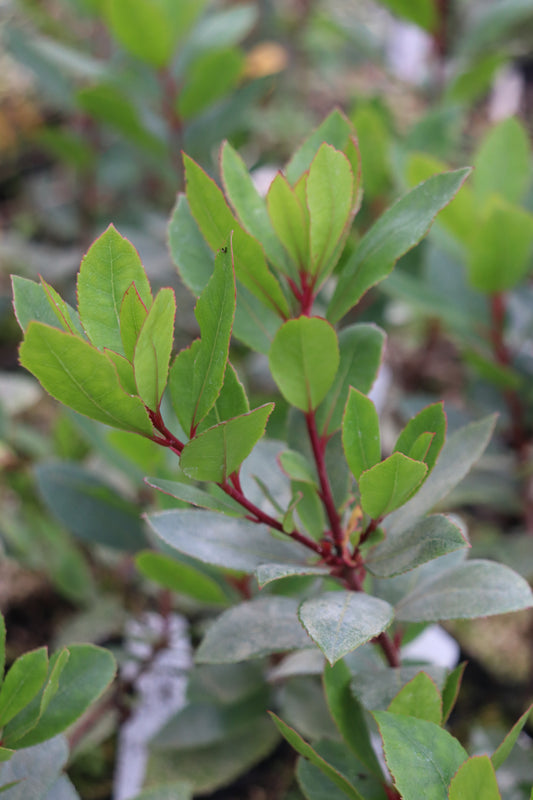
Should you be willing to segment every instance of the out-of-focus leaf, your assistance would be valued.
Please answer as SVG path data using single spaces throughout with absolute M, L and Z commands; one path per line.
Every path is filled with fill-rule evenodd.
M 200 113 L 203 109 L 221 98 L 232 90 L 237 84 L 243 71 L 244 61 L 244 54 L 236 48 L 225 48 L 208 50 L 189 64 L 183 85 L 179 95 L 177 108 L 181 117 L 187 119 Z

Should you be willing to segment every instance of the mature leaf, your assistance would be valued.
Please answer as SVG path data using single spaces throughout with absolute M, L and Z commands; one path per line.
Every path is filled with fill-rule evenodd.
M 374 519 L 378 519 L 404 504 L 423 481 L 428 471 L 427 465 L 409 458 L 401 453 L 393 453 L 391 456 L 362 473 L 359 479 L 359 486 L 361 497 L 361 505 L 364 511 Z
M 69 645 L 70 657 L 62 669 L 59 679 L 59 687 L 35 727 L 16 744 L 18 748 L 32 746 L 48 739 L 67 728 L 83 714 L 91 704 L 95 702 L 106 689 L 115 676 L 116 668 L 115 658 L 106 650 L 92 645 Z
M 268 418 L 274 407 L 272 402 L 252 411 L 221 423 L 196 436 L 183 449 L 180 460 L 180 466 L 187 476 L 195 480 L 222 483 L 234 472 L 238 469 L 244 460 L 248 456 L 259 439 L 263 436 Z
M 259 194 L 243 160 L 227 141 L 221 146 L 220 159 L 222 177 L 226 194 L 241 224 L 249 233 L 260 241 L 269 260 L 282 272 L 295 275 L 294 267 L 291 269 L 290 263 L 277 236 L 270 218 L 266 202 Z
M 210 626 L 196 654 L 198 663 L 231 663 L 253 658 L 257 658 L 274 653 L 312 647 L 312 643 L 298 621 L 297 614 L 298 601 L 292 598 L 279 596 L 266 596 L 242 603 L 222 613 Z
M 168 236 L 170 253 L 183 282 L 196 297 L 202 292 L 213 272 L 213 254 L 202 235 L 194 218 L 191 213 L 186 196 L 180 193 L 168 225 Z
M 294 186 L 302 175 L 309 169 L 315 155 L 322 144 L 326 143 L 349 155 L 350 143 L 353 147 L 353 129 L 349 121 L 339 109 L 334 109 L 306 140 L 294 154 L 287 165 L 285 173 L 289 182 Z M 351 160 L 354 176 L 359 171 L 354 168 L 353 154 Z
M 362 181 L 366 198 L 371 201 L 375 198 L 387 196 L 390 190 L 392 174 L 391 157 L 391 151 L 392 137 L 388 122 L 382 110 L 375 106 L 372 99 L 366 101 L 359 97 L 355 108 L 350 114 L 350 119 L 357 133 L 357 140 L 361 155 L 362 169 Z
M 204 573 L 187 564 L 182 563 L 164 554 L 151 551 L 143 551 L 136 556 L 135 561 L 136 566 L 143 576 L 176 593 L 186 595 L 206 604 L 228 604 L 228 598 L 217 582 Z
M 188 482 L 173 481 L 155 478 L 146 478 L 146 483 L 150 486 L 163 492 L 171 496 L 184 501 L 198 507 L 220 512 L 230 516 L 244 516 L 246 510 L 230 497 L 222 493 L 211 494 L 195 486 Z
M 342 441 L 347 463 L 356 480 L 360 479 L 362 473 L 370 469 L 380 461 L 381 455 L 381 446 L 378 414 L 372 400 L 362 393 L 352 387 L 350 387 L 342 424 Z
M 269 308 L 283 317 L 289 314 L 288 304 L 279 284 L 268 268 L 261 245 L 238 224 L 230 210 L 220 189 L 193 160 L 185 156 L 184 160 L 187 185 L 187 197 L 191 212 L 211 249 L 217 251 L 224 246 L 233 230 L 233 251 L 236 276 L 250 292 Z
M 343 739 L 360 760 L 376 777 L 381 778 L 383 774 L 372 745 L 364 708 L 350 689 L 352 675 L 346 663 L 341 660 L 332 666 L 326 665 L 324 670 L 323 679 L 325 694 L 330 712 Z
M 313 743 L 313 749 L 320 756 L 332 767 L 342 774 L 366 800 L 388 800 L 383 779 L 379 779 L 367 771 L 364 766 L 342 742 L 335 741 L 325 738 Z M 346 793 L 339 788 L 316 766 L 310 761 L 300 757 L 298 761 L 296 774 L 299 786 L 307 800 L 346 800 Z
M 495 415 L 491 415 L 477 422 L 471 423 L 455 432 L 446 442 L 437 463 L 425 483 L 407 504 L 388 518 L 385 526 L 389 536 L 405 531 L 443 499 L 462 479 L 470 470 L 486 448 L 496 421 Z
M 332 385 L 339 363 L 339 351 L 336 333 L 327 321 L 321 318 L 302 316 L 284 323 L 277 333 L 270 349 L 269 360 L 272 375 L 282 394 L 289 403 L 304 411 L 310 411 L 318 406 Z
M 249 402 L 244 387 L 239 378 L 232 364 L 227 362 L 223 385 L 217 398 L 214 405 L 198 427 L 198 433 L 199 433 L 219 423 L 244 414 L 250 411 Z
M 378 598 L 360 592 L 344 591 L 324 592 L 316 597 L 304 600 L 299 609 L 299 617 L 306 630 L 323 652 L 330 664 L 333 664 L 345 655 L 381 633 L 392 623 L 394 612 L 389 603 Z
M 233 330 L 234 336 L 254 351 L 267 355 L 275 335 L 282 323 L 279 315 L 265 305 L 241 283 L 237 282 L 238 299 Z
M 500 768 L 509 756 L 522 730 L 529 719 L 533 707 L 532 703 L 517 721 L 506 736 L 497 749 L 490 758 L 495 771 Z
M 68 759 L 68 745 L 65 739 L 61 735 L 35 747 L 17 751 L 9 761 L 1 765 L 1 786 L 2 800 L 49 800 L 48 793 L 56 782 Z M 12 788 L 6 788 L 8 784 Z
M 365 394 L 369 392 L 376 378 L 381 361 L 385 342 L 385 333 L 374 324 L 358 323 L 340 330 L 339 337 L 340 363 L 334 382 L 325 398 L 317 411 L 317 426 L 322 432 L 331 434 L 340 427 L 350 386 Z
M 412 622 L 445 620 L 450 619 L 468 619 L 520 610 L 531 607 L 533 603 L 533 594 L 527 582 L 507 566 L 486 560 L 471 560 L 446 570 L 438 575 L 423 582 L 397 604 L 396 613 L 398 619 Z
M 133 366 L 125 357 L 111 350 L 104 349 L 105 354 L 115 369 L 118 377 L 121 388 L 129 395 L 133 395 L 137 396 L 138 393 Z
M 494 125 L 484 138 L 475 158 L 472 186 L 478 202 L 485 202 L 491 194 L 495 193 L 500 195 L 510 203 L 518 203 L 522 200 L 531 180 L 531 150 L 527 131 L 517 118 L 511 116 Z
M 32 322 L 28 327 L 25 338 L 20 348 L 20 361 L 39 381 L 52 396 L 76 411 L 111 426 L 148 435 L 152 435 L 152 426 L 141 400 L 130 396 L 123 391 L 116 371 L 106 355 L 83 340 L 38 322 Z
M 442 722 L 443 726 L 447 721 L 452 711 L 458 696 L 463 676 L 467 663 L 466 661 L 459 664 L 455 669 L 450 672 L 442 689 L 443 713 Z
M 2 728 L 32 700 L 42 687 L 48 671 L 48 660 L 46 647 L 42 647 L 24 654 L 15 660 L 6 675 L 0 693 L 0 724 Z
M 293 277 L 298 274 L 298 269 L 302 270 L 308 266 L 309 256 L 309 232 L 308 215 L 296 193 L 282 173 L 278 173 L 270 185 L 266 200 L 269 218 L 276 234 L 297 269 L 293 266 L 289 273 Z
M 434 682 L 426 672 L 421 671 L 406 684 L 401 689 L 391 702 L 387 710 L 396 714 L 427 720 L 440 726 L 442 722 L 442 711 L 443 705 L 440 693 Z
M 313 575 L 323 577 L 329 575 L 329 569 L 319 566 L 294 565 L 284 564 L 271 563 L 258 566 L 255 572 L 259 587 L 262 588 L 269 583 L 288 577 Z
M 142 302 L 148 307 L 152 304 L 151 290 L 144 269 L 137 251 L 129 241 L 120 235 L 111 224 L 107 229 L 92 245 L 82 260 L 77 283 L 79 311 L 83 326 L 93 344 L 100 349 L 106 347 L 122 354 L 124 353 L 120 331 L 120 309 L 125 293 L 134 281 Z
M 477 800 L 481 798 L 485 800 L 502 800 L 498 785 L 494 768 L 488 755 L 470 757 L 460 766 L 457 772 L 452 778 L 447 796 L 448 800 Z
M 147 407 L 155 411 L 159 409 L 163 393 L 167 383 L 170 358 L 174 339 L 174 321 L 176 310 L 175 294 L 171 288 L 160 289 L 149 310 L 139 334 L 135 348 L 133 362 L 134 370 L 139 396 Z
M 214 272 L 196 304 L 195 313 L 200 327 L 201 339 L 178 355 L 171 369 L 170 385 L 174 407 L 184 430 L 194 432 L 215 403 L 223 385 L 228 357 L 229 346 L 235 311 L 236 297 L 231 248 L 231 243 L 220 250 L 215 260 Z
M 121 497 L 116 490 L 95 476 L 94 473 L 72 462 L 45 462 L 35 467 L 35 474 L 39 491 L 50 509 L 63 525 L 83 541 L 101 544 L 121 550 L 135 551 L 146 545 L 146 537 L 139 519 L 137 506 Z
M 412 451 L 415 444 L 420 444 L 419 439 L 425 432 L 434 434 L 428 449 L 423 458 L 419 459 L 428 465 L 428 470 L 432 469 L 444 444 L 446 431 L 446 416 L 443 409 L 443 403 L 439 402 L 426 407 L 408 422 L 396 441 L 393 452 L 400 452 L 412 458 L 416 458 Z
M 382 711 L 375 711 L 374 715 L 383 740 L 385 757 L 387 765 L 393 776 L 395 784 L 403 800 L 447 800 L 448 787 L 456 771 L 469 756 L 457 740 L 439 726 L 432 722 Z
M 137 290 L 135 283 L 132 283 L 125 293 L 123 297 L 119 313 L 119 318 L 120 330 L 125 356 L 132 363 L 138 338 L 146 318 L 148 311 Z
M 193 800 L 193 787 L 191 783 L 186 781 L 174 781 L 171 783 L 167 783 L 143 790 L 140 794 L 136 795 L 132 800 Z
M 294 481 L 308 483 L 313 485 L 317 485 L 317 477 L 314 469 L 306 457 L 300 452 L 293 450 L 284 450 L 279 456 L 279 463 L 284 472 Z
M 207 107 L 226 95 L 236 86 L 242 73 L 244 65 L 244 55 L 242 51 L 234 47 L 222 48 L 210 49 L 196 57 L 188 67 L 178 98 L 177 108 L 180 116 L 186 120 L 199 114 Z
M 459 189 L 469 173 L 470 169 L 462 169 L 432 177 L 411 191 L 383 214 L 361 240 L 353 256 L 345 265 L 340 277 L 328 310 L 328 317 L 333 323 L 342 318 L 361 298 L 368 289 L 385 278 L 392 270 L 396 261 L 419 242 L 428 231 L 437 213 L 448 204 Z
M 447 553 L 455 551 L 470 546 L 460 528 L 444 515 L 433 515 L 422 519 L 411 528 L 407 530 L 400 535 L 390 536 L 371 550 L 364 562 L 371 573 L 379 577 L 391 577 L 408 571 Z
M 18 276 L 12 275 L 12 285 L 13 303 L 16 319 L 24 333 L 31 321 L 38 321 L 56 328 L 65 329 L 50 303 L 42 284 Z M 72 314 L 76 313 L 72 308 Z
M 272 712 L 268 712 L 280 732 L 284 737 L 299 754 L 314 765 L 334 783 L 346 796 L 352 800 L 364 800 L 363 796 L 356 789 L 339 771 L 332 766 L 309 745 L 294 729 L 290 727 Z
M 73 309 L 64 301 L 56 290 L 44 280 L 41 275 L 41 285 L 52 309 L 63 330 L 74 335 L 79 335 L 85 339 L 85 333 L 81 325 L 77 312 Z
M 384 0 L 384 5 L 388 7 L 394 13 L 421 27 L 430 32 L 434 32 L 438 23 L 437 8 L 433 0 Z
M 178 551 L 208 564 L 252 574 L 259 565 L 271 563 L 303 564 L 308 557 L 309 551 L 301 545 L 291 541 L 274 538 L 269 532 L 267 527 L 255 524 L 249 521 L 226 517 L 214 512 L 205 511 L 200 514 L 194 511 L 181 509 L 160 512 L 148 515 L 146 520 L 160 538 Z

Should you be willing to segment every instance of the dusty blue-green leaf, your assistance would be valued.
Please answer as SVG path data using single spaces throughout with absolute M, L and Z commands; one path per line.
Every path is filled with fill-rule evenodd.
M 528 720 L 532 711 L 533 705 L 530 705 L 513 726 L 491 757 L 492 765 L 496 771 L 500 768 L 509 756 L 520 734 Z
M 68 760 L 68 745 L 64 737 L 58 736 L 50 740 L 31 748 L 18 750 L 8 762 L 1 765 L 0 790 L 2 794 L 2 800 L 48 800 L 47 795 L 49 791 L 56 782 Z M 17 783 L 4 791 L 1 787 L 14 782 Z
M 457 740 L 435 723 L 424 720 L 383 711 L 375 711 L 374 715 L 383 741 L 385 759 L 394 779 L 394 783 L 404 800 L 448 800 L 448 788 L 454 775 L 461 765 L 469 756 Z
M 152 434 L 152 426 L 141 400 L 130 396 L 122 389 L 116 370 L 105 354 L 101 352 L 84 340 L 38 322 L 31 322 L 19 352 L 21 364 L 29 370 L 52 396 L 76 411 L 111 426 L 148 435 Z
M 371 399 L 354 388 L 350 387 L 342 424 L 342 440 L 344 453 L 349 467 L 356 480 L 360 479 L 362 473 L 374 467 L 379 461 L 381 457 L 381 446 L 379 422 L 377 411 Z
M 333 322 L 339 321 L 358 302 L 366 291 L 386 277 L 392 270 L 396 261 L 419 242 L 428 231 L 437 213 L 448 204 L 457 192 L 470 172 L 468 168 L 433 176 L 408 193 L 387 210 L 362 238 L 354 254 L 344 266 L 328 309 L 328 318 Z
M 509 117 L 495 124 L 484 137 L 474 160 L 474 171 L 472 181 L 472 188 L 479 202 L 485 202 L 492 193 L 498 194 L 511 203 L 519 203 L 523 198 L 531 179 L 531 151 L 528 134 L 522 123 L 515 117 Z
M 135 348 L 133 362 L 135 377 L 139 395 L 147 407 L 155 411 L 158 410 L 167 381 L 170 359 L 174 338 L 174 320 L 176 309 L 176 302 L 174 292 L 171 288 L 164 288 L 159 291 L 150 308 L 140 331 Z
M 405 503 L 421 484 L 426 476 L 428 469 L 426 464 L 409 458 L 401 453 L 396 452 L 383 461 L 368 469 L 359 476 L 359 486 L 361 498 L 361 505 L 364 511 L 375 520 L 393 511 Z
M 450 619 L 468 619 L 520 610 L 531 607 L 533 603 L 533 594 L 527 582 L 519 575 L 507 566 L 482 559 L 468 561 L 446 570 L 438 575 L 420 584 L 396 605 L 396 614 L 398 619 L 412 622 L 445 620 Z
M 58 317 L 55 313 L 41 284 L 13 274 L 12 281 L 13 305 L 16 318 L 22 330 L 26 330 L 31 321 L 37 321 L 57 328 L 64 329 Z
M 180 552 L 209 564 L 252 574 L 259 565 L 272 562 L 291 564 L 304 564 L 309 555 L 309 551 L 298 543 L 273 537 L 266 526 L 258 525 L 246 520 L 231 518 L 210 511 L 200 512 L 179 509 L 155 513 L 147 515 L 147 521 L 158 536 L 169 545 Z
M 193 787 L 191 783 L 186 781 L 172 781 L 171 783 L 167 783 L 143 790 L 140 794 L 136 795 L 132 800 L 193 800 Z
M 228 604 L 228 598 L 217 582 L 204 573 L 187 564 L 182 563 L 164 554 L 151 551 L 143 551 L 135 556 L 135 564 L 140 573 L 145 577 L 174 592 L 191 597 L 206 604 Z
M 353 387 L 364 394 L 368 394 L 375 380 L 381 363 L 385 341 L 385 333 L 374 324 L 358 323 L 340 330 L 339 337 L 340 363 L 334 382 L 325 398 L 317 410 L 317 425 L 320 431 L 331 434 L 340 427 L 350 387 Z
M 379 778 L 369 772 L 363 763 L 348 749 L 344 743 L 327 738 L 312 743 L 315 752 L 324 759 L 332 767 L 342 774 L 366 800 L 387 800 L 383 777 Z M 347 795 L 339 788 L 316 766 L 309 760 L 300 757 L 297 766 L 296 775 L 299 786 L 307 800 L 346 800 Z
M 433 467 L 444 443 L 446 431 L 446 416 L 443 409 L 443 403 L 439 402 L 426 407 L 408 422 L 396 441 L 393 452 L 400 452 L 412 458 L 416 458 L 412 451 L 420 436 L 427 432 L 434 434 L 429 447 L 421 460 L 428 465 L 430 471 Z
M 435 683 L 426 672 L 421 671 L 403 686 L 391 702 L 387 710 L 396 714 L 414 717 L 432 722 L 440 726 L 442 722 L 442 713 L 443 707 L 441 695 Z
M 0 724 L 2 728 L 32 700 L 42 687 L 46 678 L 48 669 L 47 649 L 43 647 L 25 654 L 15 660 L 6 675 L 0 693 Z
M 267 596 L 253 599 L 223 612 L 210 626 L 196 654 L 196 658 L 199 663 L 219 663 L 238 662 L 251 658 L 259 658 L 273 653 L 289 651 L 313 646 L 311 641 L 300 624 L 297 617 L 298 601 L 292 598 L 279 596 Z
M 191 213 L 185 194 L 180 194 L 170 219 L 168 227 L 168 236 L 170 253 L 182 280 L 189 290 L 196 296 L 202 292 L 213 272 L 214 256 L 202 235 L 194 218 Z
M 329 569 L 325 567 L 310 565 L 296 565 L 272 563 L 259 565 L 255 571 L 255 573 L 259 587 L 261 588 L 269 583 L 288 577 L 312 575 L 323 577 L 329 575 Z
M 359 592 L 346 591 L 324 592 L 316 597 L 304 601 L 299 608 L 299 618 L 306 630 L 322 651 L 332 665 L 345 655 L 381 633 L 391 624 L 394 614 L 392 606 L 384 600 Z
M 230 497 L 220 492 L 212 494 L 189 483 L 155 478 L 146 478 L 146 483 L 150 486 L 178 499 L 182 500 L 198 507 L 220 512 L 232 516 L 245 516 L 245 509 Z
M 279 454 L 279 462 L 282 469 L 292 480 L 317 485 L 317 480 L 316 472 L 304 455 L 294 450 L 286 450 Z
M 452 778 L 447 796 L 448 800 L 477 800 L 481 798 L 485 800 L 501 800 L 501 795 L 499 790 L 494 767 L 487 755 L 470 757 L 460 766 L 457 772 Z
M 242 284 L 238 282 L 237 287 L 238 301 L 236 309 L 233 331 L 234 336 L 252 350 L 267 355 L 275 335 L 283 322 L 274 311 L 267 307 Z
M 129 241 L 120 235 L 111 224 L 107 229 L 91 246 L 82 260 L 77 284 L 79 311 L 83 326 L 93 344 L 100 349 L 106 347 L 122 354 L 124 353 L 120 331 L 120 309 L 124 295 L 134 281 L 142 302 L 148 307 L 152 304 L 151 290 L 144 269 L 137 251 Z
M 371 573 L 379 577 L 391 577 L 408 571 L 447 553 L 470 546 L 461 530 L 453 521 L 444 515 L 431 515 L 422 519 L 411 528 L 405 531 L 400 535 L 391 535 L 371 550 L 364 562 Z

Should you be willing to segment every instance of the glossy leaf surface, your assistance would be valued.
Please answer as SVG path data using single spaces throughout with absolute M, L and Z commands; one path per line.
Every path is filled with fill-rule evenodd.
M 356 480 L 360 479 L 362 473 L 372 468 L 381 460 L 381 446 L 378 414 L 374 405 L 370 398 L 353 388 L 350 387 L 343 419 L 342 430 L 342 443 L 348 465 Z
M 372 467 L 361 474 L 359 480 L 359 485 L 361 496 L 361 503 L 363 510 L 373 518 L 377 519 L 389 513 L 405 503 L 424 479 L 427 473 L 427 465 L 409 458 L 401 453 L 393 453 L 390 457 Z
M 163 393 L 166 387 L 170 360 L 174 338 L 174 321 L 176 310 L 176 303 L 173 289 L 167 288 L 159 291 L 147 315 L 139 334 L 135 348 L 133 362 L 135 377 L 139 396 L 147 407 L 155 411 L 159 409 Z

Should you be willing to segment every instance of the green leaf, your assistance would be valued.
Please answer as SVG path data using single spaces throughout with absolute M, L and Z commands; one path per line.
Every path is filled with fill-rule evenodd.
M 14 662 L 5 677 L 0 694 L 0 727 L 3 727 L 31 701 L 43 686 L 48 670 L 48 659 L 46 647 L 42 647 L 21 656 Z
M 58 737 L 32 748 L 17 751 L 9 761 L 1 765 L 1 781 L 0 792 L 4 794 L 5 800 L 49 800 L 48 794 L 52 789 L 66 764 L 68 757 L 68 745 L 64 737 Z
M 321 432 L 330 435 L 340 427 L 348 396 L 350 386 L 365 394 L 369 392 L 376 378 L 382 358 L 385 341 L 385 333 L 374 324 L 359 323 L 347 327 L 341 330 L 338 337 L 340 354 L 340 363 L 334 382 L 324 400 L 317 411 L 317 426 Z
M 125 356 L 132 363 L 138 338 L 146 318 L 148 311 L 137 290 L 135 283 L 132 283 L 125 293 L 122 300 L 119 313 L 119 320 L 120 330 Z
M 510 117 L 493 126 L 485 136 L 475 158 L 472 186 L 478 202 L 485 202 L 492 193 L 499 194 L 510 203 L 519 203 L 523 198 L 528 188 L 531 178 L 531 150 L 527 131 L 517 118 Z
M 174 781 L 171 783 L 167 783 L 143 790 L 140 794 L 136 795 L 132 800 L 193 800 L 193 787 L 191 783 L 184 781 Z
M 304 411 L 309 411 L 317 407 L 324 398 L 333 383 L 339 363 L 339 351 L 336 333 L 330 324 L 322 318 L 302 316 L 284 323 L 277 333 L 272 344 L 269 355 L 270 368 L 274 379 L 282 394 L 289 403 Z
M 431 515 L 422 519 L 411 528 L 399 535 L 387 537 L 384 541 L 372 549 L 365 560 L 365 564 L 370 572 L 379 577 L 390 577 L 406 572 L 443 555 L 470 546 L 460 528 L 444 515 Z
M 350 147 L 353 143 L 354 131 L 349 121 L 339 109 L 334 109 L 293 155 L 285 170 L 286 176 L 290 184 L 294 186 L 302 175 L 309 169 L 316 154 L 322 144 L 326 143 L 343 152 L 349 156 Z M 351 160 L 354 176 L 359 171 L 354 168 L 353 154 Z
M 452 779 L 449 787 L 448 800 L 477 800 L 481 798 L 485 800 L 502 800 L 498 785 L 494 768 L 488 755 L 470 757 L 461 765 Z
M 179 510 L 165 511 L 147 515 L 147 521 L 158 536 L 171 547 L 204 563 L 253 574 L 259 565 L 273 562 L 291 564 L 304 564 L 309 555 L 309 551 L 301 545 L 289 540 L 274 538 L 266 526 L 258 525 L 246 520 L 226 517 L 214 512 L 206 511 L 199 514 L 193 510 Z
M 209 106 L 230 92 L 238 83 L 244 67 L 244 56 L 241 50 L 232 47 L 220 49 L 211 49 L 198 56 L 188 67 L 183 84 L 178 97 L 177 109 L 180 116 L 186 120 L 197 115 Z
M 240 282 L 265 305 L 282 317 L 288 316 L 289 310 L 287 302 L 278 282 L 269 270 L 261 245 L 238 224 L 230 210 L 220 189 L 192 159 L 184 155 L 184 161 L 187 186 L 187 197 L 191 212 L 211 249 L 217 251 L 225 245 L 231 232 L 233 231 L 233 250 L 235 273 Z
M 514 725 L 491 757 L 491 760 L 494 770 L 498 770 L 503 764 L 509 756 L 522 730 L 530 717 L 533 707 L 532 703 L 521 716 Z
M 198 433 L 199 433 L 219 423 L 249 412 L 250 408 L 244 387 L 239 378 L 232 364 L 227 362 L 223 385 L 217 398 L 214 405 L 198 427 Z
M 401 453 L 393 453 L 391 456 L 362 473 L 359 479 L 359 486 L 361 497 L 361 505 L 364 511 L 374 519 L 378 519 L 403 505 L 420 485 L 426 476 L 428 469 L 427 465 L 409 458 Z
M 55 289 L 44 280 L 41 275 L 41 284 L 49 303 L 60 324 L 61 328 L 72 335 L 79 335 L 85 339 L 85 334 L 82 328 L 77 312 L 68 305 L 61 297 Z
M 176 309 L 175 295 L 172 289 L 166 288 L 159 291 L 147 315 L 138 337 L 135 348 L 133 362 L 135 377 L 139 395 L 147 407 L 155 411 L 159 409 L 163 393 L 166 387 L 171 353 L 174 339 L 174 321 Z
M 213 254 L 202 235 L 194 218 L 191 213 L 185 194 L 180 194 L 170 219 L 168 227 L 168 236 L 170 252 L 182 280 L 189 290 L 196 296 L 202 292 L 213 272 Z
M 345 655 L 381 633 L 391 624 L 394 614 L 392 607 L 386 601 L 363 593 L 350 591 L 335 591 L 324 593 L 317 597 L 304 601 L 299 608 L 299 618 L 306 630 L 322 651 L 332 665 Z
M 387 210 L 362 238 L 354 254 L 344 266 L 328 310 L 328 318 L 333 322 L 338 321 L 358 302 L 366 291 L 386 277 L 392 270 L 396 261 L 419 242 L 428 231 L 437 213 L 449 203 L 459 189 L 471 170 L 467 168 L 434 176 L 408 193 Z
M 224 483 L 230 475 L 237 470 L 264 433 L 267 420 L 274 407 L 272 402 L 245 414 L 223 422 L 194 437 L 184 448 L 180 458 L 180 466 L 187 476 L 195 480 Z
M 272 712 L 269 712 L 270 716 L 280 732 L 293 748 L 303 757 L 317 767 L 325 775 L 351 800 L 364 800 L 364 798 L 340 772 L 332 766 L 315 751 L 294 729 L 290 727 Z
M 220 154 L 221 172 L 226 194 L 241 224 L 249 233 L 260 241 L 267 257 L 281 272 L 296 275 L 278 239 L 269 215 L 266 202 L 260 195 L 257 190 L 243 160 L 227 141 L 222 144 Z
M 378 414 L 372 401 L 364 394 L 355 389 L 350 387 L 342 424 L 342 443 L 348 465 L 356 480 L 360 479 L 362 473 L 370 469 L 380 461 L 381 455 L 381 446 Z
M 351 220 L 353 204 L 354 178 L 347 156 L 324 142 L 318 151 L 310 167 L 307 182 L 307 202 L 310 218 L 310 241 L 311 273 L 321 277 L 330 272 L 335 264 L 334 255 L 338 250 L 338 245 Z
M 125 393 L 121 387 L 117 373 L 105 354 L 78 338 L 38 322 L 31 322 L 20 350 L 20 363 L 33 374 L 53 397 L 78 412 L 114 427 L 133 431 L 150 436 L 152 432 L 152 426 L 141 400 Z
M 326 664 L 323 676 L 324 689 L 328 706 L 331 714 L 344 741 L 373 775 L 381 779 L 383 774 L 371 743 L 369 730 L 363 707 L 351 690 L 350 686 L 352 675 L 348 667 L 344 661 L 338 661 L 334 666 Z
M 6 631 L 4 615 L 0 612 L 0 688 L 2 684 L 4 679 L 6 640 Z
M 437 9 L 438 7 L 434 0 L 383 0 L 383 5 L 387 6 L 392 12 L 405 19 L 412 22 L 430 32 L 434 32 L 438 23 Z
M 70 656 L 63 668 L 59 680 L 59 687 L 35 727 L 17 743 L 17 748 L 30 747 L 54 736 L 67 728 L 81 716 L 91 704 L 95 702 L 109 685 L 115 676 L 116 668 L 115 658 L 106 650 L 93 645 L 86 644 L 82 645 L 72 645 L 68 648 Z
M 288 577 L 313 575 L 323 577 L 329 575 L 329 569 L 325 567 L 309 565 L 295 565 L 285 564 L 270 563 L 257 566 L 255 573 L 259 587 L 262 588 L 269 583 Z
M 298 271 L 306 268 L 309 260 L 309 229 L 308 214 L 302 205 L 296 193 L 282 173 L 278 173 L 270 185 L 266 199 L 269 218 L 276 234 L 296 268 L 293 266 L 288 273 L 293 277 L 297 276 Z
M 132 365 L 126 358 L 111 350 L 104 349 L 104 352 L 116 371 L 119 381 L 121 387 L 124 392 L 129 395 L 137 395 L 138 393 L 137 386 L 135 380 L 134 370 Z
M 14 309 L 16 318 L 21 328 L 25 332 L 29 325 L 33 321 L 41 322 L 50 326 L 64 330 L 65 326 L 54 309 L 42 283 L 38 283 L 18 276 L 12 275 L 12 288 Z M 81 325 L 76 311 L 66 303 L 69 319 L 73 323 L 76 319 L 76 326 L 81 333 Z
M 350 115 L 350 119 L 357 133 L 358 145 L 361 153 L 362 173 L 362 181 L 366 198 L 371 199 L 386 196 L 390 189 L 392 170 L 390 151 L 391 151 L 391 134 L 384 113 L 374 105 L 373 100 L 365 101 L 358 97 L 355 109 Z
M 216 257 L 214 271 L 206 287 L 197 301 L 195 312 L 200 328 L 201 338 L 189 348 L 178 355 L 172 367 L 170 377 L 170 387 L 174 407 L 183 429 L 192 435 L 215 403 L 223 386 L 235 309 L 235 282 L 232 263 L 231 244 L 222 249 Z
M 531 254 L 533 247 L 533 214 L 517 206 L 513 206 L 494 196 L 487 206 L 472 235 L 468 254 L 467 269 L 469 281 L 474 288 L 489 294 L 506 291 L 515 287 L 531 270 Z
M 253 658 L 259 658 L 273 653 L 289 651 L 311 647 L 312 643 L 298 621 L 297 614 L 297 600 L 288 597 L 276 596 L 258 597 L 234 607 L 222 613 L 210 626 L 196 654 L 197 663 L 234 663 Z
M 368 773 L 363 764 L 348 749 L 344 743 L 325 738 L 313 743 L 314 751 L 320 756 L 332 767 L 342 774 L 366 800 L 388 800 L 383 779 L 379 779 Z M 346 794 L 339 788 L 317 767 L 310 761 L 300 758 L 298 761 L 296 775 L 300 789 L 307 800 L 346 800 Z
M 446 431 L 446 416 L 443 409 L 443 403 L 439 402 L 425 408 L 409 421 L 397 439 L 393 452 L 400 452 L 414 459 L 417 458 L 412 451 L 416 444 L 424 449 L 426 438 L 421 443 L 419 439 L 426 431 L 433 435 L 429 448 L 419 460 L 423 460 L 428 466 L 428 470 L 432 469 L 444 444 Z
M 248 347 L 267 356 L 275 335 L 282 323 L 280 316 L 266 306 L 240 283 L 237 284 L 238 301 L 236 309 L 233 335 Z
M 447 732 L 434 723 L 428 721 L 377 710 L 373 714 L 379 727 L 384 746 L 384 752 L 387 765 L 393 776 L 396 787 L 404 800 L 447 800 L 448 787 L 455 773 L 468 756 L 460 743 Z
M 120 309 L 125 293 L 134 281 L 140 297 L 145 306 L 150 307 L 152 300 L 150 287 L 138 253 L 130 242 L 119 234 L 112 224 L 92 245 L 82 260 L 77 283 L 79 311 L 83 326 L 93 344 L 100 349 L 106 347 L 124 355 L 120 329 Z
M 421 671 L 406 684 L 401 689 L 391 702 L 387 710 L 393 713 L 425 720 L 432 722 L 440 726 L 442 722 L 442 699 L 439 691 L 434 682 L 426 672 Z
M 390 516 L 386 522 L 386 529 L 389 536 L 405 531 L 443 499 L 466 475 L 484 451 L 492 434 L 496 420 L 495 414 L 461 428 L 446 441 L 439 459 L 429 477 L 411 500 L 402 508 Z
M 136 566 L 143 576 L 176 593 L 186 595 L 206 604 L 228 604 L 228 597 L 217 583 L 207 575 L 189 565 L 179 562 L 164 554 L 151 551 L 143 551 L 134 558 Z
M 146 545 L 146 537 L 139 518 L 138 507 L 133 503 L 122 498 L 113 487 L 102 481 L 91 472 L 80 465 L 69 462 L 45 462 L 35 467 L 35 476 L 40 493 L 50 509 L 63 525 L 83 541 L 100 544 L 121 550 L 133 552 Z
M 467 619 L 511 612 L 531 607 L 533 603 L 533 594 L 527 582 L 507 566 L 486 560 L 471 560 L 448 569 L 420 584 L 397 604 L 396 611 L 398 619 L 412 622 L 445 620 L 450 619 Z
M 442 691 L 443 713 L 442 725 L 446 724 L 457 699 L 467 662 L 463 662 L 448 674 Z
M 279 454 L 279 463 L 284 472 L 294 481 L 309 483 L 313 485 L 317 485 L 317 477 L 314 469 L 304 455 L 294 450 L 286 450 Z
M 245 516 L 245 509 L 230 497 L 222 493 L 212 494 L 205 491 L 187 482 L 175 481 L 153 478 L 146 478 L 145 480 L 148 485 L 169 495 L 198 507 L 220 512 L 224 514 L 241 516 Z

